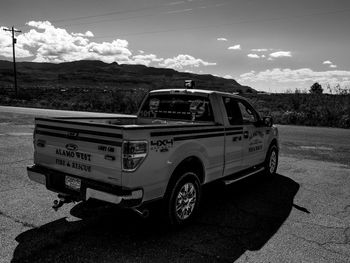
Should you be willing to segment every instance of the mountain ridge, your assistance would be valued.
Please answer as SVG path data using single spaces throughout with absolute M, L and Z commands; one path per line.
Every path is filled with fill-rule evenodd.
M 23 88 L 45 87 L 50 88 L 75 88 L 79 87 L 88 88 L 105 88 L 120 89 L 141 88 L 150 89 L 173 88 L 182 88 L 185 79 L 193 79 L 196 83 L 196 88 L 203 89 L 210 89 L 229 92 L 250 93 L 254 93 L 257 91 L 250 87 L 241 85 L 233 79 L 227 79 L 207 74 L 198 74 L 186 72 L 180 72 L 173 69 L 149 67 L 144 65 L 120 64 L 115 62 L 111 63 L 107 63 L 97 60 L 80 60 L 78 61 L 57 63 L 19 62 L 16 63 L 18 85 Z M 0 60 L 0 87 L 9 87 L 13 85 L 13 67 L 12 62 L 4 60 Z

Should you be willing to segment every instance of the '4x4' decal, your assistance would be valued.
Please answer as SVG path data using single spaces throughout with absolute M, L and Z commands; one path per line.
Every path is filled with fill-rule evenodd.
M 173 139 L 165 139 L 161 140 L 161 139 L 159 140 L 152 140 L 150 144 L 150 149 L 153 150 L 163 152 L 168 151 L 168 149 L 173 147 L 174 142 Z

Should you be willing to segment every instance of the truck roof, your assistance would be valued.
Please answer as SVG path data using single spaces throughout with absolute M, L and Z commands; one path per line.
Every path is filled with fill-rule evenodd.
M 195 89 L 160 89 L 158 90 L 153 90 L 149 92 L 152 93 L 188 93 L 186 94 L 191 93 L 200 95 L 217 94 L 226 95 L 239 98 L 244 98 L 238 95 L 232 93 L 216 91 L 209 90 Z

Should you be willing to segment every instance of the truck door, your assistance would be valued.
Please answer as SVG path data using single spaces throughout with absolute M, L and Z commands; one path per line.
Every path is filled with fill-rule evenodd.
M 259 115 L 249 103 L 243 100 L 238 100 L 238 105 L 240 109 L 242 117 L 243 125 L 243 159 L 242 164 L 243 168 L 248 168 L 254 166 L 263 162 L 265 158 L 265 154 L 264 148 L 266 132 L 265 131 L 266 127 L 259 126 L 260 119 Z
M 230 97 L 223 97 L 223 102 L 225 107 L 226 113 L 228 119 L 225 123 L 225 163 L 224 176 L 230 175 L 241 170 L 242 170 L 243 144 L 243 133 L 242 118 L 239 107 L 236 100 Z

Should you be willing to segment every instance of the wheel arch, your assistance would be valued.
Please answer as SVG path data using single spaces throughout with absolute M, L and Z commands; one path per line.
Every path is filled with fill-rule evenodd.
M 205 169 L 204 165 L 202 161 L 198 156 L 192 155 L 187 157 L 178 164 L 172 173 L 169 179 L 166 190 L 166 193 L 168 193 L 170 188 L 175 184 L 177 180 L 183 173 L 183 171 L 190 171 L 195 172 L 199 180 L 200 185 L 204 182 L 205 178 Z

